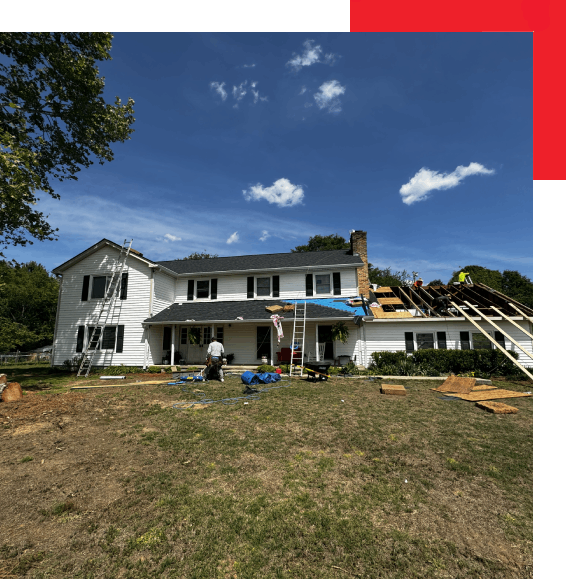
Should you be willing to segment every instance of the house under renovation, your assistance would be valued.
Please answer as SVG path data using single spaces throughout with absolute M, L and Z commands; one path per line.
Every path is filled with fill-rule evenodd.
M 52 270 L 61 278 L 52 361 L 55 366 L 77 356 L 84 356 L 83 366 L 123 365 L 144 367 L 171 363 L 204 364 L 211 337 L 215 336 L 224 346 L 225 354 L 233 354 L 233 364 L 254 365 L 266 361 L 273 364 L 288 362 L 292 346 L 303 360 L 334 362 L 350 360 L 368 367 L 373 351 L 412 351 L 425 348 L 454 349 L 498 348 L 517 352 L 521 366 L 533 367 L 533 310 L 482 284 L 457 284 L 441 286 L 376 287 L 369 284 L 366 231 L 351 231 L 349 250 L 253 255 L 191 260 L 153 261 L 132 248 L 130 242 L 120 245 L 104 239 Z M 333 329 L 340 321 L 349 332 L 346 344 L 333 339 Z

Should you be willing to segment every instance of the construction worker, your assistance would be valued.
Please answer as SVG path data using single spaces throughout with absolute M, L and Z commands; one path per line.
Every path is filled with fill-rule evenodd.
M 419 279 L 414 282 L 414 287 L 417 288 L 422 286 L 423 285 L 423 281 L 422 278 L 417 278 Z
M 459 283 L 471 283 L 471 278 L 467 278 L 467 276 L 471 275 L 467 272 L 464 272 L 462 270 L 459 274 L 459 280 L 458 278 Z
M 208 378 L 209 373 L 214 365 L 218 373 L 218 376 L 221 382 L 224 382 L 224 378 L 223 371 L 221 367 L 222 361 L 222 356 L 224 352 L 224 349 L 222 344 L 218 342 L 216 338 L 212 336 L 211 342 L 208 348 L 207 352 L 210 362 L 207 366 L 205 370 L 205 378 L 209 379 Z

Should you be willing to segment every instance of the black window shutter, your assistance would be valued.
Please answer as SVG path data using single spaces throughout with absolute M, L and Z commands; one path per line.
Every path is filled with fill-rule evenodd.
M 447 343 L 446 332 L 437 332 L 437 337 L 438 349 L 447 349 Z
M 84 345 L 84 342 L 85 326 L 80 325 L 78 329 L 77 335 L 76 350 L 77 353 L 82 353 Z
M 218 282 L 217 278 L 213 278 L 212 280 L 211 278 L 211 299 L 217 299 L 217 282 Z
M 83 278 L 83 283 L 81 301 L 87 301 L 88 299 L 89 290 L 90 276 L 86 275 Z M 82 352 L 82 347 L 81 350 Z
M 163 350 L 170 350 L 171 348 L 171 341 L 172 331 L 171 327 L 167 326 L 164 327 L 163 336 Z
M 413 332 L 406 332 L 404 333 L 405 337 L 405 341 L 406 351 L 409 352 L 413 352 L 414 350 L 414 345 Z
M 254 278 L 253 276 L 249 276 L 248 278 L 247 276 L 247 298 L 254 298 Z
M 461 331 L 460 333 L 460 337 L 461 349 L 464 350 L 469 350 L 470 348 L 470 336 L 469 332 L 465 331 Z
M 117 328 L 116 352 L 117 353 L 121 353 L 123 352 L 124 332 L 124 325 L 118 325 Z
M 313 274 L 306 274 L 306 296 L 313 296 Z
M 121 286 L 120 299 L 122 300 L 126 300 L 127 298 L 128 278 L 128 273 L 123 273 L 122 276 L 121 282 Z
M 497 343 L 505 349 L 506 348 L 505 339 L 504 335 L 500 332 L 495 330 L 494 337 Z
M 187 296 L 187 300 L 193 300 L 194 298 L 194 280 L 188 280 L 188 287 Z
M 341 295 L 341 277 L 340 272 L 334 272 L 333 275 L 333 279 L 334 295 Z
M 273 277 L 272 275 L 272 297 L 279 297 L 280 287 L 280 278 L 278 275 L 274 275 Z

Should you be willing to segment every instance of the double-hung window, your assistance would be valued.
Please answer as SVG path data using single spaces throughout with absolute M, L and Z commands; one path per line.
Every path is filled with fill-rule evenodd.
M 257 277 L 256 280 L 256 294 L 258 297 L 265 296 L 269 297 L 271 294 L 271 277 Z
M 87 301 L 90 299 L 103 299 L 110 283 L 111 275 L 97 276 L 84 275 L 83 282 L 81 301 Z M 127 300 L 128 272 L 123 272 L 117 288 L 117 290 L 120 300 Z
M 124 325 L 111 326 L 107 325 L 101 335 L 101 327 L 88 326 L 88 334 L 85 330 L 85 326 L 79 326 L 77 336 L 76 352 L 82 352 L 89 344 L 94 331 L 94 339 L 91 345 L 91 350 L 109 350 L 118 353 L 123 353 L 124 331 Z
M 217 277 L 212 279 L 196 280 L 192 279 L 188 280 L 187 293 L 187 300 L 190 301 L 196 299 L 210 299 L 214 300 L 217 299 L 217 293 L 218 281 Z
M 196 287 L 196 295 L 197 299 L 205 299 L 209 298 L 209 288 L 210 284 L 209 280 L 197 280 Z
M 108 276 L 93 276 L 92 279 L 91 300 L 92 299 L 104 298 L 105 296 L 106 289 L 109 283 L 110 279 Z
M 315 282 L 316 294 L 330 294 L 331 292 L 330 278 L 330 274 L 316 274 L 315 277 Z
M 263 276 L 259 277 L 251 276 L 247 276 L 247 299 L 253 299 L 256 297 L 270 297 L 275 298 L 279 297 L 280 291 L 280 278 L 278 274 L 273 276 Z

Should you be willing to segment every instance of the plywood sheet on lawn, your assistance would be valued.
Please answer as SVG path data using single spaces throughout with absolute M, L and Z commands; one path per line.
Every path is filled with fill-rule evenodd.
M 476 380 L 475 378 L 459 377 L 452 375 L 447 378 L 444 383 L 434 390 L 439 392 L 443 392 L 460 393 L 465 394 L 470 393 L 475 385 Z
M 381 384 L 381 390 L 382 394 L 397 395 L 402 396 L 406 396 L 406 391 L 403 385 L 397 385 Z
M 477 402 L 476 406 L 480 408 L 496 414 L 516 414 L 518 411 L 518 409 L 503 403 L 496 402 L 490 401 L 484 401 L 482 402 Z
M 406 311 L 400 312 L 384 312 L 382 308 L 370 307 L 370 309 L 375 318 L 383 319 L 404 318 L 411 318 L 413 317 L 411 313 Z
M 472 388 L 472 392 L 481 391 L 485 391 L 497 389 L 497 387 L 492 385 L 476 385 Z
M 519 392 L 501 389 L 497 389 L 493 391 L 481 392 L 472 392 L 465 394 L 458 393 L 454 395 L 466 401 L 478 401 L 502 399 L 508 398 L 529 397 L 533 395 Z

